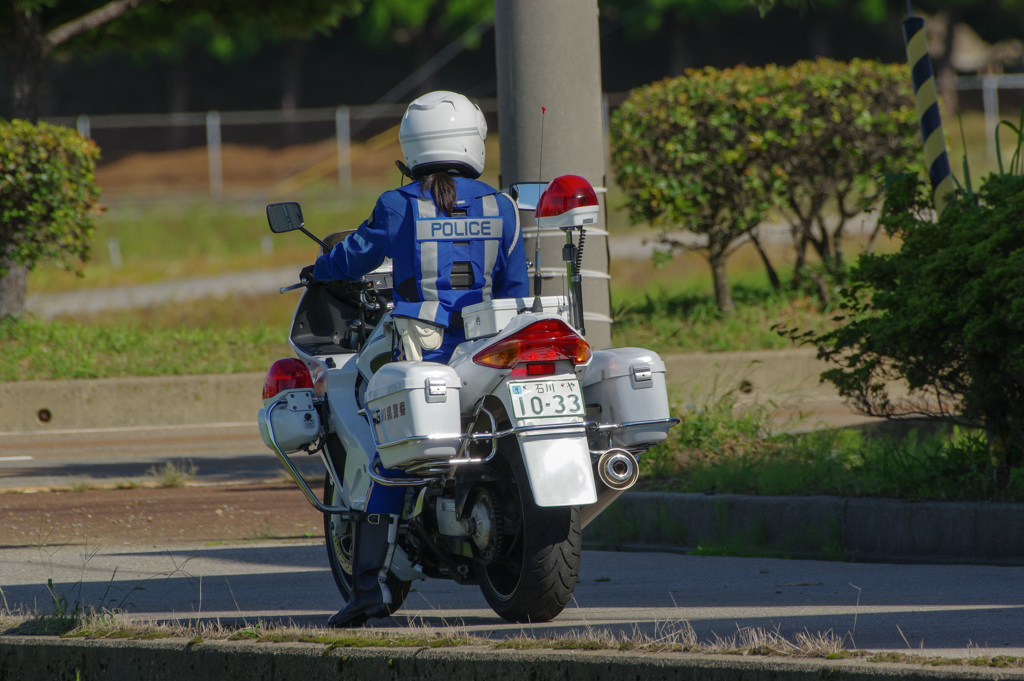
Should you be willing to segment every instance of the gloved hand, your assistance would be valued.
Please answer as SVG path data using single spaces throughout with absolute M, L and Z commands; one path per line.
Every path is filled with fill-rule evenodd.
M 315 265 L 309 265 L 302 268 L 299 275 L 300 281 L 308 286 L 317 283 L 317 281 L 313 275 Z

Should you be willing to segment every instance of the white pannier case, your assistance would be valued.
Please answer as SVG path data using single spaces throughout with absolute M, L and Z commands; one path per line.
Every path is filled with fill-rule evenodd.
M 495 299 L 467 306 L 461 311 L 466 338 L 470 340 L 497 335 L 521 310 L 532 308 L 534 298 L 508 298 L 506 299 Z M 568 302 L 564 296 L 541 296 L 543 312 L 558 315 L 568 322 Z
M 657 353 L 645 349 L 626 347 L 595 351 L 582 381 L 582 387 L 588 418 L 602 424 L 621 424 L 625 427 L 611 431 L 612 445 L 620 447 L 648 446 L 665 440 L 671 424 L 666 422 L 650 424 L 642 423 L 669 419 L 669 414 L 664 363 Z
M 392 362 L 383 366 L 373 375 L 368 384 L 365 397 L 369 416 L 375 430 L 381 462 L 387 468 L 406 468 L 414 464 L 433 459 L 451 459 L 458 451 L 461 426 L 459 392 L 461 384 L 456 372 L 449 366 L 433 362 Z

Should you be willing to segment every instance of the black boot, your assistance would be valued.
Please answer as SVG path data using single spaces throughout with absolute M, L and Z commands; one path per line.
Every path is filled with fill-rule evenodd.
M 353 530 L 352 579 L 352 594 L 346 606 L 328 620 L 328 626 L 338 628 L 363 626 L 369 618 L 388 617 L 391 594 L 385 582 L 393 553 L 397 529 L 398 516 L 386 514 L 362 514 L 355 523 Z

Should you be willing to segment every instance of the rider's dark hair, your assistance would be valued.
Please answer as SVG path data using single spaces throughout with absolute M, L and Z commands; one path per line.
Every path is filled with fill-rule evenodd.
M 432 197 L 440 213 L 451 216 L 453 212 L 457 198 L 455 183 L 452 176 L 446 170 L 429 174 L 420 179 L 420 188 L 424 195 Z

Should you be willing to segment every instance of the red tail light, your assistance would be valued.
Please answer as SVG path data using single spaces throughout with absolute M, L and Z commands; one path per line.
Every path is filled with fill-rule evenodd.
M 511 368 L 522 362 L 550 362 L 563 359 L 572 361 L 574 365 L 586 363 L 590 358 L 592 353 L 588 343 L 563 321 L 554 319 L 549 319 L 536 322 L 478 352 L 473 359 L 475 363 L 494 368 L 505 369 Z
M 263 399 L 271 398 L 286 390 L 312 388 L 313 384 L 310 372 L 306 366 L 301 360 L 294 358 L 276 360 L 270 368 L 266 377 L 263 390 Z

